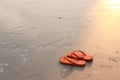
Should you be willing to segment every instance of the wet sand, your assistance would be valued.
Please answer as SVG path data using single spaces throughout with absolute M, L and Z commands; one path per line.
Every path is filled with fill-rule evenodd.
M 0 80 L 57 80 L 113 80 L 120 80 L 120 75 L 119 77 L 120 71 L 120 35 L 119 37 L 120 31 L 120 3 L 110 0 L 103 0 L 99 1 L 93 0 L 68 0 L 70 1 L 62 0 L 9 0 L 0 1 Z M 86 67 L 77 67 L 61 65 L 58 60 L 60 56 L 66 55 L 66 52 L 74 50 L 78 50 L 78 49 L 82 50 L 88 54 L 93 55 L 94 59 L 92 63 L 87 63 Z

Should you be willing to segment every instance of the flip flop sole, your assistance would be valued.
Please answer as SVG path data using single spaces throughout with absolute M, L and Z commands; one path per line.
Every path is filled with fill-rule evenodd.
M 65 57 L 60 57 L 59 62 L 63 64 L 75 66 L 85 66 L 86 62 L 87 61 L 81 60 L 76 60 L 71 58 L 70 57 L 68 61 Z M 70 60 L 70 61 L 69 62 L 69 60 Z
M 93 56 L 87 55 L 88 56 L 84 56 L 83 59 L 87 61 L 92 61 L 93 60 Z

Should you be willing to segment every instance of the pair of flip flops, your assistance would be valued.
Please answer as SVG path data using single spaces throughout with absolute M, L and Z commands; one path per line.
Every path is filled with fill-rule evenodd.
M 59 60 L 60 63 L 69 65 L 78 66 L 85 66 L 87 60 L 88 61 L 92 61 L 93 60 L 93 56 L 85 54 L 83 51 L 77 50 L 75 51 L 69 52 L 65 55 L 67 56 L 60 57 Z

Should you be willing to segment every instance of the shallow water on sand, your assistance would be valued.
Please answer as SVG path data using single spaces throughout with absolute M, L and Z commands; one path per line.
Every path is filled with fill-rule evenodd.
M 119 68 L 120 66 L 120 35 L 119 37 L 120 31 L 120 22 L 119 24 L 120 16 L 120 2 L 116 0 L 103 0 L 99 1 L 93 0 L 73 0 L 69 1 L 61 0 L 34 0 L 5 0 L 0 2 L 0 79 L 3 80 L 57 80 L 55 79 L 62 80 L 92 80 L 119 80 L 120 78 L 119 76 L 120 72 Z M 78 49 L 82 50 L 90 55 L 94 55 L 94 61 L 91 63 L 87 63 L 86 67 L 77 67 L 61 65 L 58 60 L 60 56 L 64 56 L 67 51 L 77 50 Z

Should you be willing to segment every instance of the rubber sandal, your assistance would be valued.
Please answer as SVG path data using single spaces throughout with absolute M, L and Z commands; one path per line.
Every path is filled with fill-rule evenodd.
M 67 53 L 67 55 L 65 56 L 78 59 L 82 59 L 86 61 L 92 61 L 93 60 L 93 56 L 88 55 L 83 52 L 84 51 L 77 50 L 72 52 Z
M 85 66 L 86 62 L 87 61 L 75 59 L 64 56 L 62 57 L 60 57 L 59 60 L 60 63 L 69 65 L 76 66 Z

